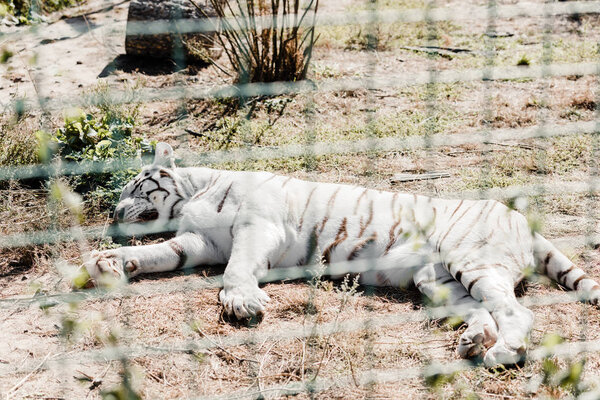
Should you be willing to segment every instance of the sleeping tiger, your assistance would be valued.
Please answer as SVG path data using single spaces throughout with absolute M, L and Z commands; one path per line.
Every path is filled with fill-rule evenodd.
M 514 364 L 523 358 L 534 314 L 517 301 L 513 288 L 530 268 L 534 268 L 565 286 L 580 293 L 597 305 L 600 298 L 600 286 L 538 233 L 532 233 L 525 216 L 494 200 L 445 200 L 411 194 L 388 192 L 347 185 L 309 182 L 265 172 L 222 171 L 205 168 L 175 168 L 173 148 L 165 143 L 158 143 L 154 163 L 142 169 L 141 173 L 125 186 L 114 214 L 116 221 L 127 223 L 144 221 L 160 227 L 177 217 L 178 222 L 177 237 L 159 244 L 126 247 L 91 253 L 85 263 L 92 284 L 101 284 L 105 274 L 124 281 L 141 273 L 168 271 L 199 265 L 226 264 L 220 298 L 225 312 L 238 318 L 245 318 L 264 313 L 269 297 L 258 285 L 269 269 L 306 265 L 315 253 L 330 265 L 359 263 L 369 259 L 373 268 L 363 268 L 360 279 L 361 284 L 381 286 L 406 286 L 412 283 L 425 295 L 433 299 L 445 293 L 445 302 L 460 309 L 460 315 L 468 326 L 459 339 L 458 352 L 464 358 L 482 357 L 485 365 Z

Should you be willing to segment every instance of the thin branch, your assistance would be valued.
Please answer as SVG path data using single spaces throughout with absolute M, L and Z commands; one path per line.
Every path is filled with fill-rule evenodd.
M 51 353 L 48 353 L 42 361 L 27 375 L 9 390 L 6 394 L 7 399 L 10 398 L 11 393 L 16 392 L 26 381 L 42 367 L 49 357 Z

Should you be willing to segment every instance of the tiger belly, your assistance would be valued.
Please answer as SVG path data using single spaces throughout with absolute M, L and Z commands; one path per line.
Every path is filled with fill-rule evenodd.
M 383 271 L 367 271 L 361 274 L 360 275 L 359 282 L 364 285 L 377 286 L 386 286 L 406 288 L 413 284 L 413 277 L 415 272 L 415 268 L 394 268 Z
M 328 264 L 327 275 L 333 279 L 340 279 L 349 274 L 353 276 L 359 275 L 360 284 L 375 286 L 383 286 L 406 287 L 412 285 L 414 272 L 424 264 L 423 260 L 427 259 L 429 251 L 423 247 L 423 251 L 407 253 L 396 250 L 385 254 L 386 242 L 371 240 L 377 235 L 369 235 L 367 239 L 354 237 L 345 240 L 332 249 L 331 245 L 336 243 L 335 237 L 330 240 L 325 240 L 316 247 L 311 249 L 311 242 L 309 238 L 287 248 L 279 259 L 268 264 L 272 267 L 284 268 L 316 264 L 319 257 Z M 414 248 L 413 243 L 405 247 Z

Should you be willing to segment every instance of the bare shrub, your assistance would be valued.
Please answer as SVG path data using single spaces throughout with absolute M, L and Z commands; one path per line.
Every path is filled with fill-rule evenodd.
M 221 19 L 221 25 L 217 38 L 224 50 L 237 74 L 237 81 L 242 83 L 253 82 L 298 81 L 306 77 L 315 41 L 314 25 L 319 0 L 310 0 L 306 8 L 301 9 L 299 0 L 245 0 L 209 0 Z M 301 27 L 307 18 L 313 18 L 307 29 Z M 262 24 L 268 20 L 271 24 Z

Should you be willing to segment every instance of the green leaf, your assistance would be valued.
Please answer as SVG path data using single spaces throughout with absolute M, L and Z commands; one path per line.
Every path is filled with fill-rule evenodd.
M 77 275 L 74 276 L 72 280 L 72 286 L 78 289 L 80 289 L 84 288 L 90 279 L 91 278 L 89 274 L 85 268 L 81 268 L 78 272 Z
M 3 48 L 2 53 L 0 56 L 0 63 L 4 64 L 5 63 L 12 57 L 13 57 L 14 53 L 8 50 L 4 49 Z M 0 16 L 3 15 L 2 12 L 2 8 L 3 4 L 0 3 Z
M 549 350 L 552 350 L 555 346 L 564 342 L 564 340 L 562 337 L 555 333 L 550 333 L 545 335 L 542 341 L 542 346 L 543 346 Z
M 101 150 L 108 149 L 112 144 L 112 142 L 110 140 L 104 139 L 97 143 L 96 148 L 97 149 L 103 149 Z
M 566 375 L 562 378 L 559 384 L 562 387 L 571 387 L 576 388 L 579 383 L 580 383 L 585 363 L 585 360 L 581 360 L 573 363 L 568 367 Z
M 35 134 L 38 145 L 38 151 L 37 149 L 39 159 L 44 163 L 48 163 L 57 150 L 57 142 L 53 140 L 52 136 L 44 131 L 38 130 Z

